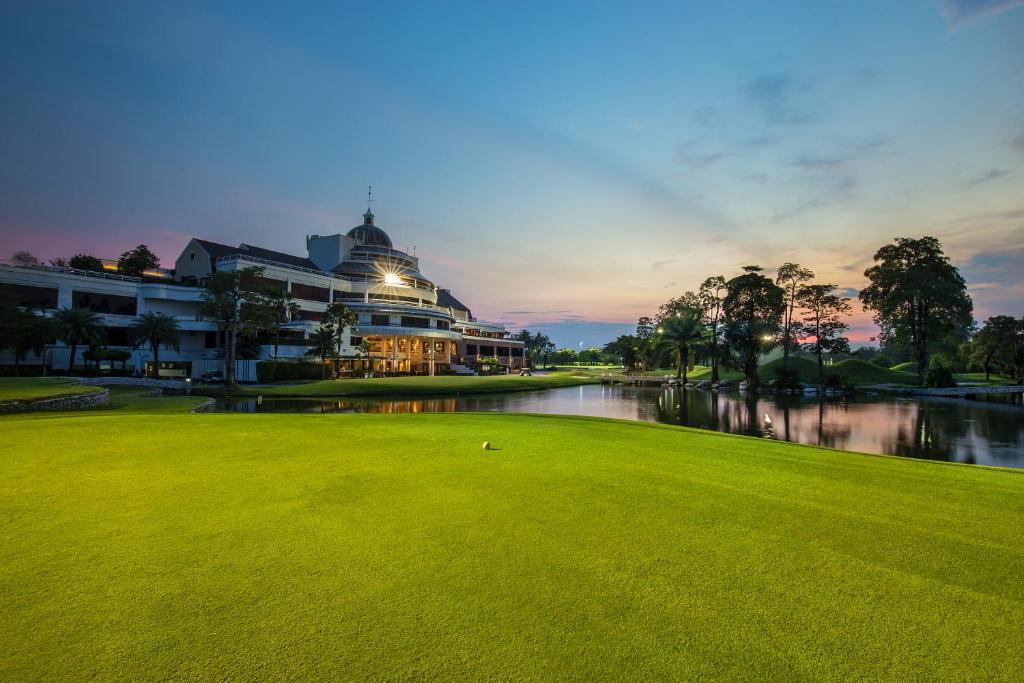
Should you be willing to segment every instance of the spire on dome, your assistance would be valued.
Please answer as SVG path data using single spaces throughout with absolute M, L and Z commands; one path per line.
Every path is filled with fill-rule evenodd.
M 364 225 L 374 225 L 374 214 L 372 213 L 371 206 L 373 200 L 372 197 L 372 185 L 368 185 L 368 200 L 367 209 L 363 216 L 364 216 Z

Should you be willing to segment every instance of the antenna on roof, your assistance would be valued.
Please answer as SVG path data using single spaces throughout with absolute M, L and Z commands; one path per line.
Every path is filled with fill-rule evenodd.
M 372 198 L 372 185 L 368 185 L 368 201 L 367 210 L 369 213 L 373 199 Z

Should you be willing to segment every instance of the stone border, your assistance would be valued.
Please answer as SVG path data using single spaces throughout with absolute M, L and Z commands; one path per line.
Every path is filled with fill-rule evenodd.
M 81 394 L 77 394 L 32 400 L 15 400 L 0 404 L 0 413 L 7 413 L 37 411 L 54 411 L 77 410 L 91 408 L 107 404 L 109 400 L 109 389 L 102 389 L 96 392 Z
M 71 379 L 82 385 L 99 386 L 130 386 L 147 387 L 185 391 L 190 387 L 189 383 L 175 380 L 160 380 L 149 378 L 119 377 L 74 377 L 69 379 Z
M 206 397 L 204 402 L 194 407 L 189 411 L 192 413 L 208 413 L 215 412 L 216 408 L 216 399 L 211 397 Z

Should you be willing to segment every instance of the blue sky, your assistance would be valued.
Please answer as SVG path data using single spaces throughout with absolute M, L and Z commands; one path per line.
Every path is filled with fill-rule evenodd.
M 601 343 L 710 274 L 732 275 L 749 262 L 771 268 L 791 259 L 811 266 L 822 279 L 856 291 L 874 250 L 895 236 L 937 235 L 968 278 L 979 315 L 1024 312 L 1024 7 L 1020 1 L 916 1 L 901 2 L 541 3 L 66 3 L 5 3 L 0 13 L 0 237 L 8 252 L 24 248 L 46 257 L 85 251 L 108 257 L 145 241 L 170 263 L 190 235 L 302 253 L 304 234 L 343 231 L 358 223 L 372 182 L 378 222 L 401 248 L 415 246 L 428 276 L 455 291 L 479 317 L 544 328 L 564 345 Z M 857 316 L 856 339 L 872 335 L 870 320 Z

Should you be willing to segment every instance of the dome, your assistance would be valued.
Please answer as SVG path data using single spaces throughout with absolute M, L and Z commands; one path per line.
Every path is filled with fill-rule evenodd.
M 368 209 L 364 216 L 364 223 L 351 229 L 346 235 L 352 238 L 361 244 L 366 245 L 382 246 L 390 249 L 393 248 L 392 242 L 386 232 L 374 225 L 374 215 Z

